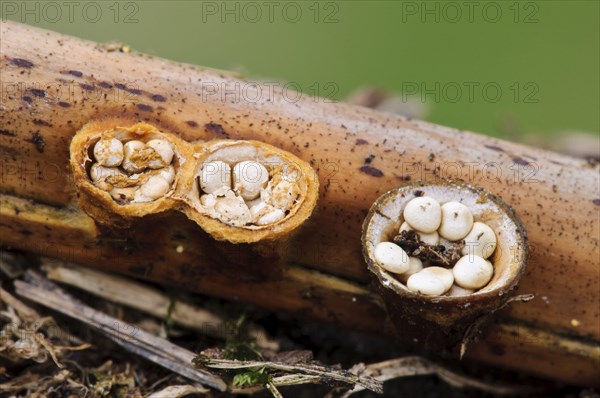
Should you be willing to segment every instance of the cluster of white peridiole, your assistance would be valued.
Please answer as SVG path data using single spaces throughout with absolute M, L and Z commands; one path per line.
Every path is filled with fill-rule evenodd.
M 151 202 L 162 197 L 170 190 L 175 178 L 175 170 L 172 164 L 174 155 L 174 151 L 170 143 L 164 139 L 152 139 L 146 142 L 138 140 L 130 140 L 125 142 L 113 137 L 103 137 L 93 146 L 93 156 L 95 161 L 90 168 L 89 175 L 94 184 L 99 188 L 108 191 L 115 201 L 123 204 L 132 203 L 142 203 Z
M 253 160 L 245 160 L 230 164 L 220 160 L 204 162 L 197 177 L 200 189 L 200 202 L 209 215 L 227 224 L 234 226 L 245 226 L 249 225 L 262 226 L 274 224 L 284 219 L 300 197 L 300 188 L 295 179 L 281 171 L 282 165 L 273 167 L 271 172 L 260 162 Z
M 474 222 L 473 215 L 468 207 L 458 202 L 447 202 L 442 205 L 432 197 L 422 196 L 413 199 L 407 203 L 403 213 L 404 221 L 400 227 L 400 231 L 414 231 L 422 243 L 434 246 L 441 244 L 462 244 L 461 256 L 451 269 L 438 266 L 430 266 L 417 257 L 409 256 L 403 248 L 392 242 L 382 242 L 377 245 L 374 253 L 375 259 L 380 266 L 391 273 L 400 274 L 400 278 L 411 291 L 429 296 L 438 296 L 447 293 L 452 296 L 457 296 L 470 294 L 488 284 L 494 273 L 493 265 L 488 259 L 494 252 L 497 240 L 494 231 L 483 222 Z

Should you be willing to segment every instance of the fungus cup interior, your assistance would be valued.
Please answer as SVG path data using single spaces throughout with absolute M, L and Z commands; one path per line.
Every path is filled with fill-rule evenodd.
M 186 195 L 187 201 L 196 211 L 207 217 L 224 224 L 228 224 L 201 202 L 200 198 L 204 193 L 199 182 L 203 165 L 208 162 L 221 161 L 228 164 L 232 170 L 236 164 L 245 161 L 257 162 L 265 166 L 269 174 L 269 183 L 277 174 L 284 181 L 297 185 L 297 196 L 294 200 L 292 205 L 284 209 L 284 217 L 278 221 L 264 225 L 257 225 L 251 222 L 243 225 L 229 225 L 237 228 L 255 231 L 272 228 L 276 225 L 286 223 L 306 204 L 310 213 L 316 202 L 316 197 L 308 199 L 309 184 L 316 179 L 312 168 L 289 153 L 261 142 L 249 141 L 218 141 L 207 143 L 196 157 L 196 164 L 194 172 L 194 180 Z
M 380 283 L 400 296 L 409 297 L 418 297 L 421 301 L 442 302 L 461 302 L 472 296 L 501 296 L 516 285 L 525 268 L 527 252 L 526 235 L 524 227 L 511 208 L 499 198 L 479 188 L 450 182 L 441 182 L 437 184 L 415 184 L 398 188 L 386 193 L 374 203 L 363 225 L 363 249 L 370 271 L 376 275 Z M 434 198 L 442 205 L 447 202 L 454 201 L 462 203 L 470 209 L 475 221 L 485 222 L 497 236 L 497 246 L 490 259 L 494 268 L 493 277 L 486 286 L 469 295 L 463 296 L 426 296 L 411 291 L 392 273 L 385 270 L 375 261 L 374 252 L 376 245 L 381 242 L 392 241 L 404 220 L 402 215 L 407 202 L 418 196 L 426 196 Z
M 82 165 L 88 181 L 93 184 L 90 176 L 91 168 L 95 162 L 94 153 L 94 147 L 99 140 L 109 138 L 115 138 L 122 142 L 123 145 L 130 141 L 136 140 L 145 144 L 151 140 L 156 139 L 165 140 L 169 142 L 173 150 L 174 154 L 171 164 L 175 171 L 174 181 L 169 184 L 170 187 L 168 191 L 163 197 L 168 197 L 174 192 L 178 175 L 178 171 L 185 161 L 185 158 L 178 149 L 176 144 L 171 137 L 152 126 L 142 123 L 129 127 L 117 127 L 109 128 L 101 132 L 97 132 L 89 136 L 86 142 Z M 143 205 L 146 203 L 120 201 L 111 197 L 111 200 L 122 206 L 135 205 Z M 149 176 L 158 170 L 149 170 L 151 169 L 137 173 L 142 175 L 147 172 Z M 106 193 L 106 195 L 111 196 L 108 191 L 98 188 Z

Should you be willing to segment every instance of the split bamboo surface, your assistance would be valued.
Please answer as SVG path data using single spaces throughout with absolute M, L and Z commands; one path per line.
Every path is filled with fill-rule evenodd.
M 449 178 L 472 183 L 498 195 L 515 209 L 527 229 L 530 246 L 529 265 L 516 293 L 536 295 L 529 303 L 514 303 L 498 314 L 496 321 L 470 350 L 465 357 L 565 382 L 583 385 L 598 385 L 597 371 L 600 366 L 600 185 L 599 168 L 585 161 L 497 139 L 345 104 L 290 94 L 289 90 L 245 81 L 226 73 L 128 52 L 3 20 L 0 33 L 1 100 L 0 105 L 0 244 L 64 260 L 227 299 L 246 302 L 277 311 L 337 324 L 342 328 L 387 334 L 390 330 L 381 302 L 369 285 L 368 271 L 361 252 L 361 225 L 372 202 L 385 192 L 409 181 Z M 216 241 L 177 211 L 146 217 L 125 230 L 100 227 L 78 207 L 69 161 L 69 144 L 74 134 L 88 121 L 110 117 L 132 118 L 162 127 L 189 142 L 217 139 L 253 139 L 284 149 L 310 163 L 318 173 L 320 189 L 317 209 L 301 229 L 273 251 Z

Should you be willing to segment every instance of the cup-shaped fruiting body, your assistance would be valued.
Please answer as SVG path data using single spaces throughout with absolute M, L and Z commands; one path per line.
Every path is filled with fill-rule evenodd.
M 97 221 L 103 224 L 123 225 L 129 223 L 134 218 L 161 212 L 174 207 L 175 203 L 172 198 L 180 171 L 188 159 L 192 146 L 172 134 L 153 125 L 120 119 L 107 119 L 88 123 L 72 138 L 70 149 L 70 161 L 75 183 L 78 189 L 80 206 Z
M 285 236 L 302 224 L 312 213 L 318 197 L 318 180 L 315 172 L 309 164 L 286 151 L 258 141 L 216 140 L 198 144 L 195 149 L 192 171 L 182 180 L 175 196 L 186 204 L 182 209 L 188 217 L 196 222 L 215 239 L 228 241 L 234 243 L 248 243 L 266 240 L 274 240 Z
M 525 229 L 511 207 L 495 196 L 477 187 L 446 181 L 433 183 L 416 183 L 391 190 L 379 198 L 372 206 L 364 222 L 362 240 L 364 256 L 374 281 L 400 336 L 411 341 L 416 341 L 432 349 L 454 350 L 475 321 L 492 313 L 506 304 L 525 269 L 528 249 Z M 376 253 L 381 244 L 396 245 L 409 257 L 419 257 L 421 266 L 407 267 L 402 274 L 386 268 Z M 437 231 L 441 237 L 438 242 L 427 243 L 422 237 Z M 388 258 L 388 262 L 400 261 L 395 258 Z M 472 250 L 464 251 L 469 242 Z

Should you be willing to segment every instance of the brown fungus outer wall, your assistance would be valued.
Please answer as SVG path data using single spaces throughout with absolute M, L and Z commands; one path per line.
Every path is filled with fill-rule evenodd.
M 397 335 L 403 340 L 436 351 L 452 355 L 459 354 L 462 342 L 468 344 L 470 338 L 491 319 L 492 314 L 506 305 L 525 270 L 527 263 L 528 247 L 526 230 L 514 210 L 497 196 L 471 185 L 442 180 L 436 183 L 415 182 L 389 191 L 375 201 L 363 223 L 362 240 L 363 253 L 376 291 L 382 298 Z M 398 279 L 378 265 L 374 258 L 374 247 L 381 241 L 389 241 L 398 230 L 404 205 L 413 198 L 423 194 L 442 202 L 457 200 L 474 210 L 475 220 L 487 222 L 496 234 L 499 243 L 491 259 L 494 266 L 494 275 L 489 283 L 475 293 L 465 296 L 426 296 L 410 291 Z M 398 214 L 390 214 L 390 209 L 396 210 Z

